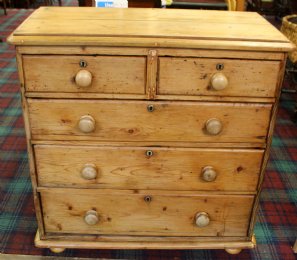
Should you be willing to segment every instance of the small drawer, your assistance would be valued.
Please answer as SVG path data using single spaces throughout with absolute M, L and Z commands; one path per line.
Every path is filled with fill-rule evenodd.
M 100 234 L 175 236 L 205 236 L 209 237 L 214 236 L 247 236 L 250 216 L 254 198 L 253 196 L 243 195 L 204 195 L 184 194 L 155 191 L 139 191 L 135 193 L 127 191 L 84 189 L 64 189 L 55 188 L 51 189 L 40 189 L 45 230 L 48 233 Z
M 131 189 L 170 190 L 247 191 L 255 192 L 262 163 L 263 150 L 225 149 L 179 148 L 135 147 L 105 147 L 83 146 L 49 145 L 34 145 L 38 180 L 38 185 L 52 187 L 56 186 L 65 187 L 98 188 Z
M 139 141 L 184 142 L 254 142 L 265 143 L 270 120 L 271 104 L 226 103 L 188 102 L 158 102 L 136 101 L 113 101 L 91 100 L 52 100 L 28 99 L 30 123 L 33 139 L 46 140 L 52 139 L 61 140 Z
M 25 83 L 26 91 L 33 92 L 54 92 L 77 93 L 94 93 L 117 94 L 145 94 L 146 66 L 146 57 L 124 56 L 84 56 L 52 55 L 45 56 L 31 55 L 24 55 L 23 58 Z
M 274 97 L 276 88 L 278 83 L 278 79 L 280 68 L 280 61 L 274 61 L 241 60 L 221 59 L 191 58 L 177 58 L 161 57 L 159 60 L 159 76 L 158 95 L 174 95 L 197 96 L 197 95 L 208 96 L 263 97 Z

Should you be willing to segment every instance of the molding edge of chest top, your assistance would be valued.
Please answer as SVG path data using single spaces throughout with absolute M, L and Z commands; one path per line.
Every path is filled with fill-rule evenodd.
M 245 248 L 254 248 L 256 244 L 253 232 L 261 188 L 269 153 L 287 54 L 295 47 L 276 29 L 257 13 L 186 10 L 69 8 L 43 7 L 34 12 L 9 36 L 8 41 L 16 47 L 30 169 L 38 227 L 35 242 L 36 247 L 48 248 L 57 253 L 67 248 L 120 249 L 224 249 L 233 255 Z

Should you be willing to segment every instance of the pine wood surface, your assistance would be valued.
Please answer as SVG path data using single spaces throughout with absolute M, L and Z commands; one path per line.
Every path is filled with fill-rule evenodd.
M 103 56 L 99 57 L 81 56 L 57 56 L 23 56 L 24 68 L 24 73 L 27 91 L 64 92 L 93 92 L 102 93 L 145 94 L 146 57 L 129 57 Z M 75 84 L 74 78 L 78 72 L 83 69 L 89 71 L 92 75 L 92 82 L 90 87 L 81 87 Z M 80 61 L 85 61 L 88 65 L 84 68 L 80 67 Z
M 151 104 L 150 102 L 140 101 L 106 101 L 90 100 L 86 101 L 82 100 L 46 100 L 28 99 L 32 138 L 36 140 L 35 136 L 38 135 L 44 140 L 48 140 L 47 135 L 53 135 L 60 136 L 62 140 L 86 140 L 117 141 L 148 141 L 211 142 L 256 142 L 261 143 L 265 142 L 268 128 L 271 110 L 271 105 L 267 104 L 216 103 L 198 102 L 154 102 L 153 104 L 155 109 L 152 113 L 147 111 L 147 106 Z M 82 133 L 78 127 L 79 119 L 85 115 L 91 115 L 95 121 L 95 131 L 88 133 Z M 205 123 L 212 118 L 216 118 L 222 122 L 223 127 L 221 132 L 217 135 L 211 135 L 205 132 Z M 253 125 L 248 121 L 253 117 Z
M 32 185 L 33 197 L 35 212 L 40 234 L 43 236 L 44 234 L 43 217 L 41 211 L 41 202 L 38 194 L 36 189 L 37 187 L 37 180 L 33 147 L 31 144 L 31 128 L 29 118 L 28 104 L 25 95 L 25 82 L 24 78 L 22 56 L 18 53 L 16 53 L 16 59 L 17 63 L 18 73 L 20 84 L 21 99 L 21 103 L 23 114 L 24 125 L 26 137 L 27 149 L 28 156 L 29 162 L 29 173 Z
M 234 238 L 230 237 L 182 237 L 171 237 L 127 236 L 91 236 L 88 241 L 85 236 L 80 235 L 76 240 L 74 235 L 69 236 L 54 236 L 52 240 L 49 236 L 45 241 L 41 236 L 38 230 L 35 239 L 35 246 L 43 248 L 49 248 L 53 247 L 68 248 L 98 249 L 172 249 L 172 247 L 179 249 L 214 249 L 237 248 L 246 248 L 253 249 L 256 245 L 256 241 L 254 236 L 250 239 L 239 237 Z M 143 241 L 145 237 L 147 241 Z
M 123 47 L 111 47 L 89 46 L 21 46 L 17 46 L 16 49 L 21 54 L 49 54 L 56 55 L 60 54 L 67 55 L 108 55 L 143 56 L 148 55 L 151 48 Z M 215 58 L 238 58 L 242 59 L 263 60 L 283 60 L 284 54 L 280 52 L 275 52 L 267 51 L 263 52 L 255 51 L 249 51 L 223 50 L 197 49 L 163 48 L 159 48 L 155 47 L 152 49 L 157 51 L 158 56 L 187 57 Z
M 168 192 L 154 194 L 154 192 L 137 193 L 122 191 L 95 190 L 61 189 L 53 189 L 41 190 L 41 196 L 46 232 L 78 233 L 93 234 L 113 234 L 154 235 L 172 236 L 176 235 L 187 236 L 246 236 L 254 196 L 223 196 L 209 195 L 205 196 L 201 195 L 178 195 Z M 197 227 L 194 223 L 195 215 L 199 212 L 207 212 L 210 217 L 210 224 L 202 228 Z M 86 212 L 91 209 L 98 211 L 99 221 L 97 224 L 91 226 L 84 223 L 83 219 Z M 151 196 L 150 203 L 144 200 L 146 196 Z
M 103 40 L 107 46 L 116 44 L 123 45 L 126 40 L 127 44 L 134 45 L 148 44 L 145 39 L 162 39 L 157 42 L 151 41 L 151 46 L 155 46 L 156 42 L 159 46 L 165 47 L 174 44 L 180 47 L 190 46 L 183 40 L 205 40 L 209 42 L 212 40 L 218 40 L 229 45 L 228 49 L 242 49 L 246 48 L 253 49 L 262 45 L 269 49 L 269 42 L 271 51 L 277 49 L 275 43 L 283 50 L 291 50 L 293 46 L 278 30 L 270 25 L 266 20 L 256 13 L 191 10 L 138 9 L 121 9 L 113 8 L 102 10 L 94 8 L 85 8 L 81 13 L 81 8 L 65 7 L 61 8 L 51 7 L 42 7 L 36 11 L 21 25 L 15 30 L 9 41 L 15 44 L 27 44 L 31 45 L 42 44 L 51 42 L 52 45 L 88 43 L 91 44 L 90 40 L 97 38 Z M 253 48 L 245 44 L 247 42 L 253 43 Z M 77 38 L 74 43 L 71 37 Z M 141 40 L 139 41 L 131 40 L 137 38 Z M 182 41 L 173 43 L 176 39 Z M 52 37 L 58 37 L 59 41 Z M 211 21 L 208 17 L 212 17 Z
M 166 148 L 146 147 L 97 147 L 75 146 L 37 145 L 34 148 L 39 186 L 50 186 L 95 188 L 140 189 L 181 190 L 238 191 L 256 191 L 257 182 L 263 155 L 263 150 L 223 149 Z M 97 167 L 98 174 L 96 178 L 92 180 L 86 180 L 81 176 L 81 172 L 85 164 L 92 163 Z M 212 166 L 217 173 L 217 178 L 211 182 L 207 182 L 202 179 L 201 171 L 206 166 Z M 145 153 L 150 149 L 154 154 L 149 158 Z
M 159 59 L 159 83 L 157 93 L 163 95 L 169 94 L 174 95 L 193 95 L 224 96 L 240 96 L 244 95 L 246 97 L 250 96 L 255 97 L 274 97 L 277 84 L 278 74 L 280 63 L 272 61 L 260 61 L 213 59 L 175 58 L 164 58 Z M 227 87 L 222 90 L 215 90 L 210 86 L 211 77 L 216 73 L 221 73 L 226 76 L 228 83 Z M 224 68 L 218 71 L 215 66 L 218 64 L 222 64 Z

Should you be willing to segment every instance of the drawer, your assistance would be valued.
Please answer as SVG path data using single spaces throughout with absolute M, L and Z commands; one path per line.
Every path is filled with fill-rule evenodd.
M 197 142 L 254 142 L 265 143 L 270 118 L 271 104 L 224 103 L 190 102 L 163 102 L 127 101 L 71 100 L 28 99 L 28 104 L 31 130 L 33 139 L 46 140 L 50 139 L 65 140 L 135 141 L 152 141 Z
M 38 180 L 38 186 L 57 186 L 95 188 L 138 189 L 177 190 L 256 191 L 263 154 L 263 150 L 225 149 L 172 148 L 140 147 L 106 147 L 47 145 L 34 145 Z
M 158 95 L 182 95 L 193 96 L 197 95 L 210 96 L 230 96 L 253 97 L 274 97 L 276 88 L 278 83 L 278 78 L 280 67 L 280 61 L 274 61 L 241 60 L 223 59 L 189 58 L 175 58 L 163 57 L 159 59 L 159 76 Z
M 242 196 L 236 195 L 207 195 L 179 194 L 176 192 L 173 194 L 157 191 L 152 192 L 148 191 L 140 191 L 136 193 L 125 191 L 99 190 L 89 189 L 62 189 L 57 188 L 41 190 L 41 197 L 45 228 L 45 232 L 64 233 L 95 234 L 158 235 L 163 236 L 246 236 L 254 197 L 246 195 Z
M 98 57 L 88 56 L 49 55 L 45 56 L 25 55 L 23 57 L 25 84 L 27 91 L 36 92 L 93 92 L 111 94 L 145 94 L 146 70 L 146 57 L 122 56 L 96 56 Z

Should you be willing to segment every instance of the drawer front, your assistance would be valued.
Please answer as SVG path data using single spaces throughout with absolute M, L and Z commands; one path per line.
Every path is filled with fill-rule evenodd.
M 25 81 L 26 91 L 43 92 L 93 92 L 111 94 L 145 94 L 146 66 L 146 57 L 104 56 L 93 57 L 87 56 L 58 56 L 54 55 L 44 56 L 29 56 L 23 55 Z M 80 66 L 80 62 L 84 67 Z
M 254 197 L 253 196 L 207 195 L 181 195 L 156 192 L 142 192 L 136 193 L 120 191 L 102 190 L 57 189 L 48 189 L 41 192 L 41 197 L 45 228 L 46 232 L 76 233 L 91 234 L 116 234 L 178 236 L 246 236 Z M 201 225 L 197 226 L 196 221 Z
M 179 95 L 228 96 L 259 97 L 274 97 L 277 84 L 280 67 L 280 61 L 274 61 L 239 60 L 217 59 L 189 58 L 164 58 L 159 58 L 159 79 L 158 94 L 163 95 Z
M 32 138 L 43 140 L 53 138 L 61 140 L 86 140 L 121 141 L 143 141 L 210 142 L 254 142 L 265 143 L 270 118 L 271 104 L 212 103 L 196 102 L 161 102 L 129 101 L 69 100 L 48 100 L 28 99 L 30 121 L 32 134 Z
M 215 190 L 238 191 L 255 191 L 257 183 L 263 155 L 263 150 L 221 149 L 164 148 L 142 147 L 101 147 L 45 145 L 34 145 L 38 180 L 39 186 L 83 187 L 92 188 L 139 189 L 178 190 Z

